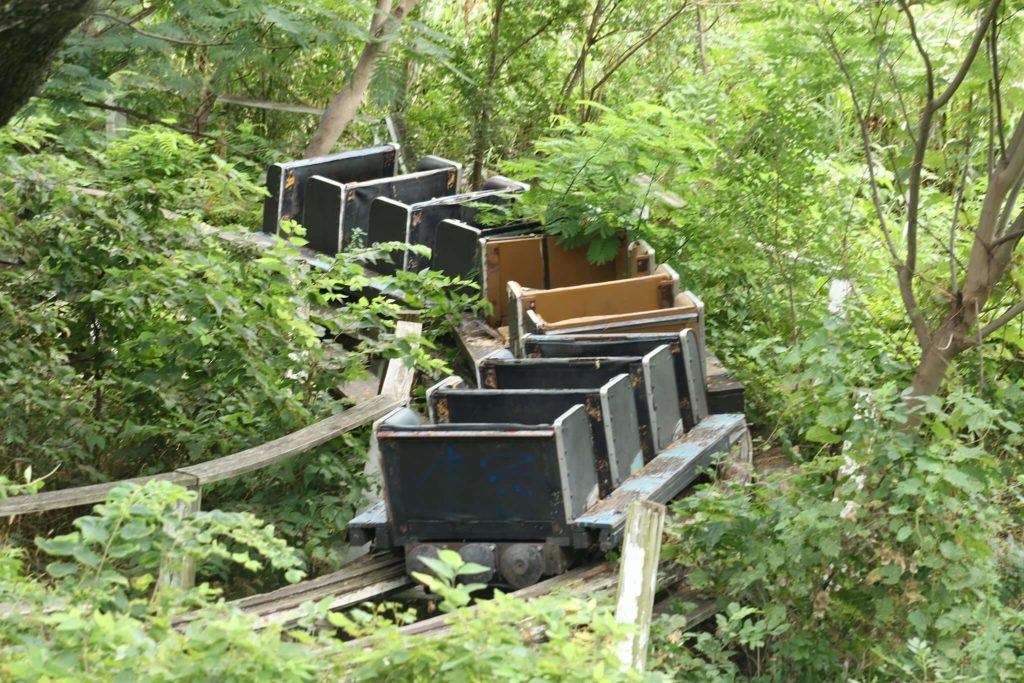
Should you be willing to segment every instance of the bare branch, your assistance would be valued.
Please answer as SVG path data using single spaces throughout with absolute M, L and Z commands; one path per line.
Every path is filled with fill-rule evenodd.
M 181 133 L 194 136 L 197 135 L 195 130 L 184 128 L 146 113 L 120 106 L 97 101 L 84 100 L 80 103 L 87 107 L 122 113 L 145 121 L 149 123 L 156 124 Z M 204 134 L 199 134 L 198 137 L 211 137 Z
M 1000 238 L 991 245 L 993 249 L 1004 244 L 1024 237 L 1024 228 L 1007 234 Z
M 688 0 L 686 0 L 660 24 L 632 45 L 614 62 L 607 68 L 602 76 L 594 85 L 590 90 L 590 95 L 592 99 L 607 80 L 638 50 L 644 45 L 651 41 L 679 16 L 684 11 L 688 5 Z
M 553 15 L 536 30 L 508 51 L 500 61 L 497 67 L 497 71 L 501 71 L 510 59 L 545 31 L 556 21 L 562 19 L 564 15 L 560 14 Z
M 958 291 L 959 285 L 957 273 L 957 262 L 955 252 L 955 237 L 964 196 L 968 172 L 970 168 L 970 164 L 966 163 L 962 174 L 961 181 L 958 187 L 954 208 L 954 215 L 951 223 L 948 250 L 951 286 L 950 291 L 954 294 Z M 970 159 L 970 143 L 967 149 L 966 157 Z
M 858 122 L 869 175 L 869 184 L 875 209 L 883 235 L 897 273 L 899 288 L 906 312 L 910 320 L 917 340 L 921 348 L 926 348 L 931 339 L 927 324 L 914 295 L 912 284 L 913 274 L 906 262 L 901 261 L 885 217 L 885 212 L 881 199 L 877 179 L 874 172 L 874 157 L 865 115 L 856 92 L 849 70 L 836 43 L 832 32 L 826 30 L 825 37 L 830 54 L 842 73 L 852 100 L 855 115 Z M 819 13 L 823 12 L 818 4 Z
M 128 25 L 131 25 L 147 17 L 156 11 L 157 7 L 156 5 L 151 5 L 151 6 L 144 8 L 126 20 Z M 117 25 L 123 25 L 116 22 L 108 26 L 97 32 L 97 36 L 102 35 L 106 33 Z
M 142 36 L 178 45 L 193 47 L 210 47 L 223 46 L 231 43 L 227 41 L 211 42 L 199 42 L 167 36 L 150 32 L 135 26 L 133 22 L 135 19 L 128 20 L 104 13 L 97 13 L 93 16 L 105 19 L 125 27 Z
M 879 192 L 877 179 L 874 170 L 874 161 L 871 143 L 866 121 L 847 66 L 835 42 L 831 32 L 826 32 L 826 38 L 831 55 L 842 73 L 846 82 L 860 130 L 862 145 L 866 158 L 870 189 L 875 210 L 886 244 L 895 264 L 902 263 L 887 223 L 885 212 Z
M 934 78 L 934 71 L 928 54 L 924 47 L 917 30 L 913 16 L 905 0 L 900 0 L 900 6 L 907 18 L 908 23 L 912 39 L 921 57 L 925 67 L 927 80 L 927 95 L 928 105 L 929 107 L 934 99 L 934 91 L 935 87 Z
M 959 88 L 966 76 L 976 56 L 988 30 L 988 26 L 992 22 L 1002 0 L 991 0 L 985 14 L 980 21 L 968 52 L 961 64 L 958 71 L 942 93 L 931 105 L 934 110 L 941 109 L 952 97 Z
M 988 49 L 992 71 L 992 77 L 990 81 L 995 105 L 995 125 L 1000 144 L 1000 157 L 1006 157 L 1006 146 L 1001 91 L 1001 78 L 999 70 L 998 53 L 998 22 L 993 22 L 988 33 Z
M 1007 309 L 998 317 L 980 329 L 979 337 L 984 338 L 990 335 L 1008 323 L 1014 318 L 1024 312 L 1024 300 L 1021 300 Z

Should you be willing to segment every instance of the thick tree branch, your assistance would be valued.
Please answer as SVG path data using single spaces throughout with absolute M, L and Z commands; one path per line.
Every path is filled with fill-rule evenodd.
M 1018 240 L 1024 235 L 1024 230 L 1016 230 L 1001 237 L 991 245 L 993 249 L 1006 243 Z
M 1001 83 L 1002 79 L 1000 75 L 998 57 L 998 22 L 992 22 L 991 29 L 988 33 L 988 48 L 992 72 L 991 82 L 993 98 L 995 106 L 995 125 L 999 140 L 1001 157 L 1006 155 L 1006 146 L 1001 91 Z
M 35 0 L 7 0 L 0 3 L 0 103 L 0 126 L 6 124 L 29 99 L 46 77 L 50 63 L 64 38 L 88 16 L 93 7 L 93 0 L 52 0 L 46 3 Z
M 305 153 L 306 158 L 328 154 L 355 116 L 368 89 L 378 61 L 387 49 L 390 42 L 402 21 L 416 7 L 420 0 L 403 0 L 392 9 L 391 0 L 377 0 L 370 26 L 370 36 L 362 51 L 351 78 L 331 100 Z

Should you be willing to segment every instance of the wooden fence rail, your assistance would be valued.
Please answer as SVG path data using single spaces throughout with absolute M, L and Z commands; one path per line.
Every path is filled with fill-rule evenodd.
M 152 481 L 168 481 L 192 488 L 227 479 L 289 459 L 381 417 L 405 403 L 404 399 L 386 395 L 378 395 L 349 409 L 283 437 L 237 453 L 203 463 L 179 468 L 171 472 L 80 487 L 12 497 L 0 501 L 0 517 L 45 512 L 101 502 L 112 489 L 122 484 L 142 484 Z
M 201 495 L 201 486 L 234 477 L 284 461 L 318 446 L 379 418 L 406 403 L 414 381 L 415 369 L 394 358 L 389 363 L 380 393 L 341 412 L 290 434 L 240 452 L 202 463 L 178 468 L 170 472 L 93 485 L 12 497 L 0 501 L 0 518 L 69 508 L 103 501 L 112 489 L 123 484 L 144 484 L 151 481 L 169 481 L 195 490 Z M 398 321 L 395 332 L 398 337 L 419 335 L 423 329 L 421 323 Z

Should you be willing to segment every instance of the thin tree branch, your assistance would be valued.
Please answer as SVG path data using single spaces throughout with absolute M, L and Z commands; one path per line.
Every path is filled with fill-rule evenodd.
M 836 43 L 832 32 L 826 30 L 825 35 L 830 54 L 842 73 L 852 100 L 855 115 L 860 128 L 862 144 L 864 150 L 869 173 L 869 184 L 875 209 L 886 244 L 893 259 L 893 265 L 897 272 L 899 288 L 906 312 L 910 320 L 918 342 L 923 350 L 930 342 L 930 333 L 926 322 L 919 308 L 912 287 L 912 280 L 906 262 L 901 261 L 885 217 L 885 213 L 879 192 L 877 179 L 874 172 L 874 161 L 871 143 L 864 112 L 861 106 L 848 68 Z M 820 14 L 824 14 L 820 4 L 816 3 Z
M 989 247 L 993 249 L 1004 244 L 1024 237 L 1024 228 L 1007 234 L 1001 237 Z
M 93 16 L 111 21 L 125 27 L 142 36 L 178 45 L 193 47 L 213 47 L 231 44 L 229 41 L 211 42 L 199 42 L 167 36 L 150 32 L 140 28 L 134 25 L 132 20 L 128 20 L 104 13 L 97 13 Z
M 631 46 L 614 62 L 607 68 L 602 76 L 594 85 L 590 90 L 590 95 L 592 99 L 607 80 L 638 50 L 653 39 L 679 16 L 688 7 L 688 0 L 685 0 L 676 11 L 672 13 L 660 24 Z
M 905 0 L 900 0 L 900 6 L 907 18 L 912 39 L 923 62 L 925 67 L 927 80 L 927 98 L 928 104 L 925 106 L 930 106 L 934 98 L 935 83 L 934 82 L 934 71 L 928 54 L 918 34 L 913 16 Z
M 601 19 L 604 7 L 603 0 L 596 0 L 594 10 L 590 18 L 578 58 L 563 83 L 557 110 L 560 114 L 567 109 L 569 99 L 578 82 L 580 81 L 588 53 L 595 41 L 595 37 L 602 26 Z
M 144 8 L 126 20 L 129 26 L 147 17 L 157 10 L 157 6 L 152 4 L 151 6 Z M 124 25 L 116 22 L 108 26 L 97 32 L 97 36 L 103 35 L 118 25 Z
M 996 117 L 996 128 L 1000 144 L 1000 152 L 1002 158 L 1006 156 L 1006 146 L 1001 91 L 1001 79 L 998 60 L 998 30 L 999 22 L 993 22 L 989 33 L 988 47 L 992 70 L 992 76 L 991 80 Z
M 499 62 L 497 69 L 500 72 L 511 58 L 550 27 L 555 21 L 560 19 L 565 15 L 557 14 L 551 17 L 546 21 L 539 28 L 508 51 L 505 55 Z
M 831 32 L 825 32 L 831 55 L 842 73 L 848 89 L 860 130 L 862 146 L 866 157 L 869 180 L 873 203 L 886 244 L 895 264 L 901 264 L 901 260 L 897 250 L 886 220 L 885 212 L 878 189 L 878 184 L 874 169 L 874 159 L 866 121 L 862 110 L 847 66 L 835 42 Z
M 1002 0 L 992 0 L 979 24 L 967 54 L 961 64 L 958 71 L 940 96 L 931 104 L 935 110 L 940 109 L 949 101 L 959 88 L 966 76 L 978 52 L 988 30 L 988 26 L 992 22 Z
M 961 181 L 958 187 L 954 208 L 954 213 L 950 229 L 948 249 L 950 274 L 950 292 L 955 295 L 959 287 L 957 271 L 957 262 L 955 252 L 955 237 L 964 196 L 966 183 L 970 164 L 966 163 L 962 174 Z M 970 144 L 968 144 L 966 158 L 970 159 Z
M 122 113 L 178 132 L 192 136 L 197 135 L 195 130 L 178 126 L 154 116 L 135 110 L 120 106 L 97 101 L 83 100 L 80 102 L 87 107 Z M 198 134 L 198 137 L 212 137 L 205 134 Z
M 997 318 L 981 328 L 979 336 L 983 338 L 987 337 L 1008 323 L 1014 318 L 1024 312 L 1024 300 L 1021 300 L 1007 309 Z

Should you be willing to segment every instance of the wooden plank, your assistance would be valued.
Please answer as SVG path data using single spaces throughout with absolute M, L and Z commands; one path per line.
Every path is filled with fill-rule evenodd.
M 412 581 L 405 573 L 404 559 L 400 554 L 379 553 L 362 557 L 335 572 L 273 591 L 236 600 L 228 604 L 256 617 L 253 626 L 257 629 L 264 628 L 271 624 L 290 625 L 306 614 L 308 604 L 317 603 L 326 598 L 330 598 L 329 609 L 333 610 L 349 608 L 369 600 L 382 598 L 413 585 Z M 180 629 L 192 622 L 208 616 L 210 610 L 197 610 L 176 617 L 173 621 L 174 628 Z
M 456 328 L 456 334 L 457 342 L 461 350 L 470 361 L 473 367 L 484 357 L 497 350 L 506 348 L 507 338 L 478 318 L 467 316 L 463 317 Z
M 630 624 L 636 627 L 619 645 L 618 652 L 622 668 L 642 673 L 645 669 L 655 593 L 663 527 L 666 514 L 666 506 L 648 501 L 635 501 L 628 507 L 619 575 L 616 614 L 616 622 L 624 624 Z
M 511 593 L 515 598 L 527 600 L 542 596 L 563 588 L 570 594 L 588 594 L 609 588 L 615 585 L 616 579 L 615 567 L 610 563 L 601 563 L 580 568 L 538 583 Z M 448 614 L 441 615 L 399 628 L 399 633 L 403 636 L 425 635 L 429 637 L 439 637 L 445 635 L 451 628 Z M 361 639 L 353 642 L 368 645 L 370 639 Z M 479 609 L 475 606 L 470 609 L 470 617 Z
M 409 366 L 401 359 L 392 359 L 388 363 L 380 393 L 383 396 L 404 401 L 408 399 L 414 383 L 416 371 L 415 366 Z M 422 323 L 401 320 L 396 323 L 395 334 L 396 338 L 422 334 Z
M 745 420 L 742 415 L 721 414 L 710 416 L 631 476 L 608 497 L 598 502 L 574 521 L 576 525 L 600 530 L 600 548 L 607 550 L 617 545 L 625 525 L 627 509 L 633 501 L 646 500 L 664 504 L 676 496 L 695 479 L 701 468 L 711 465 L 714 454 L 728 452 L 732 445 L 743 440 L 747 432 Z
M 328 609 L 333 611 L 353 607 L 369 600 L 380 599 L 415 584 L 406 574 L 404 558 L 400 555 L 380 554 L 362 557 L 351 565 L 324 577 L 280 589 L 271 593 L 252 597 L 240 602 L 238 606 L 248 613 L 259 615 L 254 627 L 263 628 L 272 624 L 288 625 L 297 621 L 308 612 L 308 603 L 317 603 L 329 597 Z
M 405 401 L 385 396 L 377 396 L 345 411 L 283 437 L 240 452 L 207 462 L 178 469 L 172 472 L 50 492 L 13 497 L 0 501 L 0 517 L 4 517 L 55 510 L 101 502 L 114 487 L 123 484 L 144 484 L 150 481 L 167 481 L 189 487 L 215 482 L 249 472 L 289 458 L 308 450 L 372 421 L 403 405 Z
M 365 555 L 346 565 L 337 571 L 318 577 L 286 586 L 267 593 L 258 594 L 232 601 L 230 604 L 244 611 L 257 614 L 264 614 L 278 609 L 298 606 L 305 600 L 304 596 L 353 581 L 379 575 L 382 571 L 387 572 L 396 568 L 404 568 L 404 559 L 400 554 L 376 553 L 371 555 Z
M 96 503 L 103 501 L 111 490 L 122 484 L 143 484 L 153 481 L 168 481 L 185 486 L 195 486 L 198 482 L 196 477 L 182 472 L 171 472 L 156 475 L 146 476 L 87 486 L 12 497 L 0 501 L 0 517 L 5 517 L 63 509 Z
M 559 591 L 569 595 L 589 595 L 612 588 L 617 584 L 618 576 L 615 565 L 609 561 L 581 567 L 543 581 L 511 593 L 512 596 L 522 600 L 530 600 Z M 402 627 L 397 631 L 403 636 L 443 637 L 451 630 L 450 615 L 441 614 L 434 617 Z M 685 571 L 680 565 L 670 562 L 661 566 L 658 573 L 658 582 L 659 590 L 670 592 L 675 590 L 685 578 Z M 373 636 L 352 641 L 346 645 L 360 647 L 372 647 Z M 468 618 L 472 618 L 479 608 L 474 606 L 468 609 Z
M 220 459 L 179 469 L 177 472 L 193 476 L 200 484 L 212 483 L 240 475 L 284 460 L 318 446 L 358 427 L 367 424 L 404 404 L 404 400 L 388 396 L 380 395 L 321 421 L 280 438 Z

